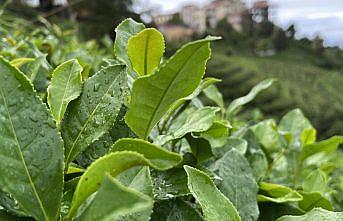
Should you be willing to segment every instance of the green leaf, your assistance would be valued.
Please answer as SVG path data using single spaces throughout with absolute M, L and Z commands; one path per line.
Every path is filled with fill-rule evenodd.
M 28 58 L 22 57 L 24 58 L 18 58 L 11 60 L 10 64 L 15 67 L 18 68 L 19 68 L 23 65 L 27 63 L 33 62 L 36 60 L 33 58 Z
M 158 144 L 163 145 L 172 140 L 178 139 L 183 137 L 187 134 L 193 132 L 200 132 L 207 131 L 211 127 L 216 116 L 216 112 L 218 112 L 220 108 L 212 107 L 204 107 L 199 109 L 198 109 L 189 113 L 180 126 L 182 126 L 173 131 L 170 131 L 170 134 L 164 135 L 159 136 L 155 142 L 160 143 Z
M 277 128 L 276 124 L 274 120 L 265 120 L 251 127 L 251 131 L 252 130 L 259 141 L 263 146 L 267 153 L 270 154 L 277 152 L 278 152 L 283 148 L 283 144 L 280 136 L 277 130 Z
M 210 177 L 203 172 L 189 166 L 184 166 L 188 177 L 188 187 L 191 192 L 202 208 L 205 220 L 212 221 L 241 221 L 240 217 L 236 209 L 230 201 L 219 191 L 210 178 Z
M 115 30 L 116 34 L 116 36 L 114 46 L 114 50 L 116 58 L 128 66 L 128 72 L 132 77 L 136 77 L 136 72 L 135 74 L 133 68 L 127 53 L 127 48 L 129 40 L 131 37 L 137 34 L 145 28 L 144 24 L 135 22 L 135 21 L 130 18 L 126 19 L 119 24 Z
M 175 102 L 172 106 L 168 111 L 168 115 L 172 115 L 176 109 L 177 109 L 183 104 L 187 101 L 189 101 L 195 98 L 205 89 L 212 84 L 220 82 L 221 80 L 215 78 L 209 77 L 205 78 L 204 78 L 198 86 L 193 92 L 193 93 L 186 97 L 182 98 Z
M 343 143 L 343 136 L 334 136 L 330 138 L 329 139 L 314 143 L 303 146 L 299 155 L 299 161 L 302 161 L 310 156 L 320 152 L 331 153 L 336 151 L 339 145 Z
M 321 208 L 332 211 L 333 209 L 331 202 L 320 193 L 318 192 L 302 192 L 301 190 L 300 194 L 303 196 L 303 200 L 299 201 L 298 202 L 298 207 L 304 211 L 309 211 L 313 209 L 314 208 L 320 207 Z
M 135 133 L 141 138 L 147 139 L 152 129 L 160 120 L 165 114 L 173 103 L 180 99 L 189 95 L 196 89 L 200 82 L 204 73 L 206 63 L 210 56 L 210 51 L 209 42 L 217 39 L 218 38 L 211 37 L 193 42 L 187 44 L 178 51 L 152 75 L 141 77 L 134 82 L 131 95 L 131 101 L 130 108 L 126 116 L 126 122 Z
M 228 129 L 231 127 L 227 121 L 221 120 L 223 121 L 215 121 L 209 129 L 203 132 L 201 132 L 199 136 L 209 141 L 210 144 L 212 148 L 216 148 L 224 146 L 227 141 L 229 133 Z
M 157 147 L 152 145 L 144 144 L 140 147 L 133 144 L 138 144 L 138 142 L 131 142 L 123 140 L 123 144 L 128 143 L 128 144 L 132 143 L 133 145 L 124 146 L 117 143 L 113 149 L 118 151 L 117 147 L 122 148 L 133 149 L 144 154 L 145 155 L 135 152 L 125 151 L 117 152 L 113 152 L 97 160 L 90 166 L 87 169 L 81 178 L 76 188 L 73 199 L 71 208 L 69 213 L 69 217 L 72 217 L 75 213 L 78 207 L 93 193 L 99 188 L 101 180 L 102 180 L 106 173 L 110 173 L 114 177 L 126 170 L 135 166 L 140 166 L 147 165 L 159 170 L 164 170 L 177 165 L 182 160 L 181 157 L 176 154 Z M 180 159 L 177 161 L 173 161 L 173 159 Z
M 196 210 L 193 205 L 180 199 L 181 198 L 176 198 L 176 199 L 157 201 L 154 206 L 154 211 L 151 218 L 152 221 L 202 221 L 204 220 L 199 211 Z
M 227 152 L 233 149 L 237 150 L 240 153 L 244 155 L 246 153 L 248 145 L 248 143 L 246 140 L 239 138 L 233 138 L 231 137 L 227 139 L 225 144 L 223 147 L 215 148 L 212 149 L 215 156 L 219 158 L 221 157 Z
M 268 167 L 268 163 L 267 158 L 260 145 L 256 137 L 250 128 L 246 133 L 243 138 L 248 142 L 248 146 L 246 154 L 246 156 L 249 162 L 253 172 L 255 179 L 259 182 L 266 174 Z
M 69 102 L 77 98 L 81 94 L 82 88 L 82 77 L 81 73 L 83 69 L 76 59 L 72 59 L 63 63 L 56 68 L 53 73 L 50 85 L 48 88 L 48 96 L 47 100 L 52 114 L 57 124 L 60 125 Z
M 1 167 L 0 186 L 1 190 L 12 195 L 22 207 L 24 211 L 38 220 L 56 220 L 59 208 L 59 203 L 62 197 L 63 177 L 63 143 L 53 120 L 46 106 L 37 96 L 30 81 L 24 75 L 2 58 L 0 58 L 0 143 L 2 147 L 0 149 L 0 169 Z
M 165 44 L 163 36 L 159 31 L 154 28 L 148 28 L 143 30 L 136 35 L 131 37 L 128 42 L 127 48 L 127 52 L 132 65 L 134 70 L 141 76 L 148 75 L 152 74 L 155 69 L 159 66 L 160 62 L 165 50 Z
M 301 216 L 292 216 L 286 215 L 276 220 L 278 221 L 339 221 L 343 220 L 343 212 L 333 212 L 329 211 L 319 208 L 314 208 L 314 209 L 307 213 Z
M 122 216 L 132 213 L 143 211 L 152 207 L 154 201 L 149 197 L 133 189 L 126 187 L 111 177 L 107 175 L 104 179 L 99 189 L 94 198 L 90 204 L 77 220 L 88 221 L 95 221 L 116 220 Z
M 204 89 L 204 93 L 206 96 L 208 98 L 214 102 L 216 104 L 223 110 L 224 108 L 224 101 L 223 96 L 215 85 L 209 85 L 208 87 Z
M 98 72 L 90 78 L 85 81 L 83 92 L 78 99 L 70 103 L 67 113 L 63 122 L 62 123 L 62 134 L 65 144 L 65 161 L 68 165 L 81 152 L 86 149 L 89 145 L 98 139 L 110 129 L 113 125 L 125 98 L 127 87 L 127 74 L 124 66 L 116 65 L 118 66 L 110 66 L 103 69 Z
M 190 193 L 187 186 L 187 175 L 183 168 L 174 168 L 164 171 L 157 171 L 152 173 L 152 176 L 154 188 L 154 198 L 160 200 L 164 200 L 182 196 L 189 195 Z
M 227 117 L 230 118 L 237 114 L 241 107 L 246 104 L 252 101 L 261 91 L 265 90 L 271 86 L 275 81 L 275 79 L 268 79 L 261 81 L 261 82 L 254 86 L 248 94 L 242 97 L 236 99 L 231 102 L 227 109 L 226 114 Z
M 327 184 L 328 184 L 327 176 L 322 170 L 318 169 L 313 171 L 304 179 L 302 186 L 304 191 L 307 192 L 319 192 L 323 194 L 325 193 L 328 188 Z
M 191 150 L 193 155 L 194 155 L 197 160 L 198 163 L 204 162 L 213 156 L 212 149 L 210 144 L 207 140 L 203 138 L 199 138 L 195 137 L 190 134 L 188 134 L 187 136 L 186 134 L 186 139 L 189 144 Z
M 259 215 L 259 211 L 256 196 L 258 192 L 258 186 L 255 180 L 249 164 L 249 163 L 244 156 L 240 154 L 237 150 L 233 149 L 225 154 L 225 155 L 215 163 L 218 168 L 219 176 L 223 179 L 219 187 L 220 191 L 232 202 L 238 211 L 242 220 L 247 221 L 251 220 L 252 221 L 257 220 Z
M 276 184 L 275 184 L 263 182 L 259 183 L 261 195 L 260 193 L 257 198 L 259 202 L 271 202 L 280 203 L 291 202 L 300 201 L 303 199 L 301 195 L 296 191 L 288 187 Z
M 138 171 L 138 172 L 133 178 L 128 185 L 123 185 L 136 190 L 144 194 L 153 198 L 153 186 L 149 168 L 148 166 L 144 166 L 143 168 Z M 148 205 L 145 209 L 137 212 L 132 213 L 132 212 L 123 216 L 122 216 L 117 220 L 124 221 L 146 221 L 150 220 L 151 212 L 152 214 L 153 205 L 151 204 L 149 208 Z
M 301 139 L 302 145 L 305 145 L 314 143 L 316 140 L 316 135 L 317 131 L 313 128 L 311 128 L 307 129 L 303 130 L 303 131 L 301 135 Z
M 126 151 L 132 151 L 137 152 L 143 155 L 147 158 L 154 164 L 159 165 L 158 167 L 164 170 L 169 169 L 175 166 L 181 162 L 182 161 L 182 157 L 178 154 L 173 152 L 168 151 L 165 149 L 161 147 L 148 142 L 144 140 L 132 138 L 123 138 L 119 140 L 112 146 L 111 152 Z
M 280 131 L 287 132 L 291 134 L 292 136 L 292 143 L 300 147 L 302 134 L 304 130 L 312 129 L 313 128 L 311 124 L 308 120 L 304 115 L 300 109 L 294 109 L 286 114 L 281 120 L 278 127 Z

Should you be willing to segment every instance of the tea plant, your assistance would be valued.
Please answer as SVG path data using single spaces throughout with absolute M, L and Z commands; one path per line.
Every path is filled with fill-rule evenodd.
M 0 220 L 37 220 L 41 221 L 70 220 L 88 221 L 101 220 L 204 220 L 215 221 L 230 220 L 234 221 L 245 220 L 323 220 L 338 221 L 343 220 L 342 206 L 343 202 L 343 154 L 338 148 L 343 141 L 343 136 L 337 136 L 321 141 L 316 141 L 316 131 L 299 109 L 291 111 L 277 123 L 273 119 L 245 121 L 238 112 L 262 91 L 270 87 L 276 80 L 268 78 L 255 86 L 246 96 L 236 99 L 226 106 L 222 96 L 214 84 L 220 80 L 213 78 L 204 78 L 206 64 L 211 54 L 210 43 L 220 38 L 212 36 L 186 44 L 168 59 L 163 58 L 165 45 L 163 36 L 156 30 L 127 18 L 116 29 L 116 38 L 114 46 L 115 59 L 107 59 L 98 72 L 86 76 L 84 66 L 76 59 L 67 60 L 56 67 L 52 73 L 48 72 L 48 85 L 38 97 L 36 79 L 18 65 L 31 59 L 35 62 L 40 58 L 14 57 L 0 57 Z M 46 103 L 41 97 L 47 97 Z

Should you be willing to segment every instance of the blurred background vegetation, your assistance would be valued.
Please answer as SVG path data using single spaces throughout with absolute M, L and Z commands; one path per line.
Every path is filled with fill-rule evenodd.
M 37 1 L 27 0 L 16 0 L 8 1 L 0 0 L 0 55 L 17 62 L 20 68 L 31 73 L 31 78 L 36 79 L 35 85 L 41 93 L 46 89 L 48 80 L 54 67 L 70 58 L 77 58 L 84 68 L 83 76 L 88 76 L 113 57 L 113 40 L 115 36 L 114 28 L 123 18 L 131 17 L 150 26 L 159 28 L 166 36 L 167 44 L 167 56 L 171 55 L 182 43 L 209 35 L 219 35 L 224 38 L 213 45 L 213 55 L 207 69 L 207 75 L 221 78 L 222 82 L 218 85 L 228 103 L 235 98 L 246 94 L 253 85 L 268 77 L 274 77 L 279 81 L 270 89 L 262 93 L 249 107 L 242 117 L 262 118 L 271 116 L 278 118 L 296 107 L 301 108 L 317 129 L 321 138 L 343 133 L 343 51 L 337 47 L 324 47 L 322 38 L 318 37 L 311 40 L 306 38 L 295 39 L 296 28 L 292 24 L 285 30 L 269 21 L 269 4 L 262 0 L 251 8 L 240 9 L 239 15 L 219 17 L 214 21 L 212 15 L 205 17 L 202 25 L 197 19 L 194 25 L 184 16 L 192 14 L 199 16 L 202 9 L 186 6 L 181 11 L 168 14 L 157 14 L 145 1 L 125 0 L 72 0 L 41 0 Z M 205 9 L 214 14 L 217 4 L 237 4 L 237 0 L 216 0 Z M 239 19 L 239 24 L 233 19 Z

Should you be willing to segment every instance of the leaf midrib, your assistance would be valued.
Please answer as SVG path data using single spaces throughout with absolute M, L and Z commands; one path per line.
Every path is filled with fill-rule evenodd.
M 16 142 L 16 151 L 17 153 L 20 157 L 20 159 L 24 167 L 25 171 L 30 183 L 30 185 L 39 204 L 41 210 L 46 220 L 49 220 L 49 218 L 46 212 L 42 202 L 37 191 L 34 183 L 32 180 L 31 174 L 30 173 L 27 167 L 27 165 L 25 161 L 25 159 L 22 153 L 17 135 L 15 131 L 14 127 L 10 113 L 8 109 L 8 104 L 5 96 L 4 95 L 3 90 L 0 88 L 1 95 L 3 99 L 5 108 L 6 111 L 9 119 L 12 132 Z
M 145 46 L 145 50 L 144 65 L 144 75 L 147 75 L 148 73 L 147 69 L 148 67 L 148 63 L 147 65 L 148 61 L 148 55 L 149 49 L 148 51 L 149 45 L 150 35 L 148 32 L 147 34 Z
M 165 96 L 178 75 L 180 74 L 180 72 L 184 67 L 191 59 L 197 52 L 199 49 L 203 47 L 203 44 L 196 49 L 196 50 L 180 67 L 176 72 L 176 73 L 172 79 L 170 85 L 169 83 L 166 89 L 162 94 L 161 98 L 159 100 L 157 105 L 152 114 L 152 115 L 149 120 L 147 130 L 145 130 L 144 134 L 144 138 L 146 141 L 148 137 L 151 129 L 152 121 L 155 117 L 156 113 L 159 108 L 161 104 L 164 99 Z M 162 67 L 164 68 L 167 66 Z M 158 74 L 158 73 L 159 72 L 155 73 Z
M 108 91 L 109 93 L 110 88 L 112 88 L 113 84 L 117 82 L 114 79 L 106 91 L 101 98 L 99 102 L 96 106 L 92 112 L 88 117 L 85 123 L 82 127 L 80 131 L 75 139 L 69 152 L 65 162 L 68 163 L 69 163 L 69 159 L 71 154 L 73 151 L 75 147 L 75 145 L 88 124 L 90 119 L 92 118 L 99 106 L 102 102 L 105 96 L 109 94 Z M 117 78 L 121 73 L 122 72 L 116 76 Z

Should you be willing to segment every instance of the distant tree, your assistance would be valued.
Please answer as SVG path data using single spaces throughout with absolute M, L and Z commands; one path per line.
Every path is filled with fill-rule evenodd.
M 131 10 L 133 2 L 132 0 L 84 0 L 79 3 L 74 5 L 73 8 L 77 13 L 77 19 L 80 23 L 81 27 L 81 32 L 88 38 L 100 38 L 106 34 L 110 34 L 114 38 L 114 30 L 121 20 L 130 17 L 136 20 L 140 20 L 139 16 Z
M 227 41 L 231 43 L 237 43 L 238 39 L 238 37 L 239 33 L 234 29 L 230 23 L 229 24 L 226 18 L 224 18 L 217 23 L 215 28 L 214 29 L 214 33 L 221 36 Z
M 39 8 L 44 11 L 49 11 L 53 9 L 54 5 L 54 1 L 52 0 L 39 0 Z
M 276 27 L 275 26 L 272 37 L 272 42 L 275 49 L 275 50 L 280 51 L 284 49 L 288 46 L 289 41 L 286 35 L 286 33 L 282 28 Z
M 246 35 L 250 37 L 253 36 L 254 30 L 254 22 L 252 17 L 252 13 L 251 15 L 248 10 L 247 10 L 242 13 L 242 32 Z
M 312 49 L 315 55 L 318 56 L 322 56 L 324 52 L 325 49 L 323 43 L 323 39 L 321 39 L 318 35 L 312 42 Z
M 286 33 L 287 37 L 291 39 L 294 39 L 295 33 L 296 32 L 294 24 L 291 25 L 287 28 Z

